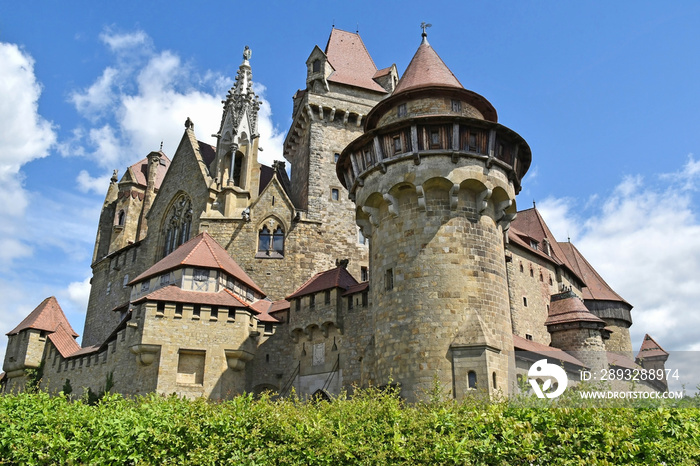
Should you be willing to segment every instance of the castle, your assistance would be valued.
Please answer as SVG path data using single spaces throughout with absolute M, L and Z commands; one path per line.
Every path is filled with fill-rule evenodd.
M 258 98 L 252 90 L 251 51 L 246 46 L 234 85 L 225 98 L 216 147 L 199 141 L 190 118 L 174 156 L 155 151 L 111 179 L 100 217 L 93 255 L 91 289 L 81 346 L 55 298 L 47 298 L 10 333 L 3 369 L 3 390 L 23 390 L 29 378 L 41 373 L 41 386 L 55 393 L 68 386 L 96 391 L 107 388 L 130 396 L 151 392 L 223 399 L 245 392 L 328 396 L 357 387 L 395 383 L 407 400 L 419 400 L 437 381 L 459 400 L 474 390 L 517 394 L 532 363 L 543 358 L 563 367 L 573 383 L 582 369 L 663 368 L 668 354 L 647 334 L 635 361 L 629 333 L 632 306 L 611 289 L 571 242 L 557 242 L 536 208 L 517 211 L 516 196 L 531 162 L 531 150 L 521 135 L 498 123 L 497 111 L 483 96 L 465 89 L 430 45 L 425 35 L 401 79 L 395 65 L 378 70 L 358 34 L 333 28 L 325 49 L 315 46 L 306 63 L 306 85 L 293 96 L 293 120 L 284 144 L 284 156 L 291 166 L 291 178 L 283 161 L 266 167 L 258 162 Z M 666 381 L 646 382 L 646 390 L 665 390 Z

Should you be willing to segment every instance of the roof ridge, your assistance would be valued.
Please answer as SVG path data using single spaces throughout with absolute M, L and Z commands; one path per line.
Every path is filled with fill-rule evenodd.
M 205 232 L 202 233 L 203 237 L 203 240 L 208 249 L 212 255 L 216 263 L 218 264 L 219 268 L 224 269 L 223 265 L 219 259 L 219 258 L 211 244 L 209 244 L 209 239 L 210 237 L 213 241 L 213 238 Z

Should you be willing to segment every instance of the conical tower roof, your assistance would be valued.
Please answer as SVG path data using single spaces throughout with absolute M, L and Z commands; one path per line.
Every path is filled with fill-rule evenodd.
M 444 87 L 451 87 L 461 89 L 465 89 L 452 72 L 427 41 L 425 34 L 419 47 L 400 80 L 393 94 L 393 96 L 412 89 L 435 86 Z
M 14 329 L 7 333 L 7 335 L 14 335 L 25 329 L 31 329 L 49 332 L 55 332 L 61 325 L 69 335 L 75 338 L 79 335 L 74 331 L 57 301 L 55 297 L 51 296 L 43 301 Z

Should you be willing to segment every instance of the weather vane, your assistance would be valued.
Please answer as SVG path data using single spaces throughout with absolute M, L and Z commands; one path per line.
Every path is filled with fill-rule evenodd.
M 420 27 L 422 28 L 422 37 L 427 37 L 426 29 L 433 26 L 431 25 L 433 24 L 422 22 Z

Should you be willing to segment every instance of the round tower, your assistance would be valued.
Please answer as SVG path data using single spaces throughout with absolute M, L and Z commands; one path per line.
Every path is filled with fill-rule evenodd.
M 432 387 L 435 377 L 459 399 L 474 389 L 507 394 L 513 386 L 513 344 L 504 249 L 505 232 L 516 213 L 515 197 L 532 158 L 529 146 L 517 133 L 497 123 L 497 112 L 485 98 L 464 88 L 423 36 L 423 40 L 392 95 L 378 104 L 367 116 L 363 133 L 342 152 L 336 167 L 338 176 L 356 204 L 356 221 L 370 241 L 370 285 L 374 318 L 375 384 L 382 385 L 391 380 L 399 384 L 407 400 L 419 399 Z

